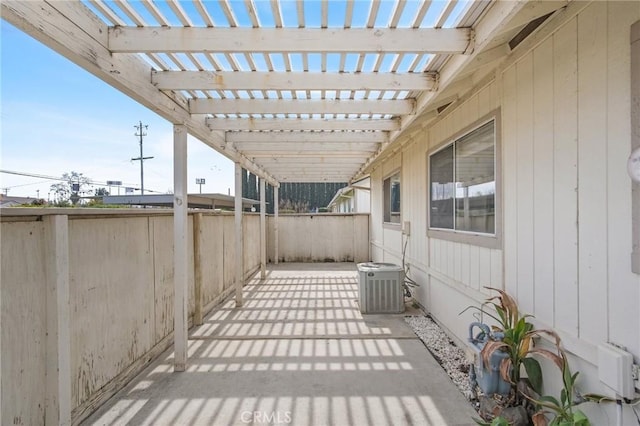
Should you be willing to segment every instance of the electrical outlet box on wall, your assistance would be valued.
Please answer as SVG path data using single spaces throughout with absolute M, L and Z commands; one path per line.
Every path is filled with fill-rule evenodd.
M 404 221 L 403 223 L 402 232 L 404 235 L 409 236 L 410 236 L 411 230 L 411 225 L 410 221 Z
M 600 381 L 616 393 L 616 395 L 624 398 L 633 399 L 635 395 L 635 389 L 633 375 L 633 358 L 632 354 L 623 349 L 608 343 L 598 345 L 598 374 Z

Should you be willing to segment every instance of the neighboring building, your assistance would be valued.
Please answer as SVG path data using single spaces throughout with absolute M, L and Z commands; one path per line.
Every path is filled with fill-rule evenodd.
M 148 194 L 146 195 L 131 195 L 103 196 L 102 200 L 104 204 L 116 205 L 145 206 L 167 208 L 173 208 L 174 194 Z M 189 208 L 234 210 L 234 196 L 222 194 L 213 193 L 211 194 L 188 194 L 188 204 Z M 243 210 L 250 210 L 261 203 L 257 200 L 242 198 Z
M 32 202 L 37 200 L 36 198 L 28 197 L 12 196 L 8 196 L 0 193 L 0 208 L 9 207 L 13 207 L 22 205 L 27 204 L 31 204 Z
M 338 213 L 370 213 L 370 179 L 366 178 L 351 185 L 342 188 L 338 190 L 330 202 L 327 207 L 328 211 Z

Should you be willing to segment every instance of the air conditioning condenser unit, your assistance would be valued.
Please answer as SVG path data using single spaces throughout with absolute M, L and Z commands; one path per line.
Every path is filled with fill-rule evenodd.
M 403 289 L 404 275 L 404 271 L 401 266 L 389 263 L 368 262 L 358 264 L 357 267 L 359 274 L 359 297 L 360 311 L 367 314 L 390 313 L 400 313 L 404 312 L 404 293 Z

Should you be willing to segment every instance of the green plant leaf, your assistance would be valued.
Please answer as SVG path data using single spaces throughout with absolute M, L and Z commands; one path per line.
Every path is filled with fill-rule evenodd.
M 576 426 L 590 426 L 590 422 L 588 418 L 582 411 L 578 410 L 576 410 L 573 414 L 573 424 Z
M 572 393 L 573 389 L 573 383 L 574 385 L 575 378 L 571 373 L 568 363 L 563 353 L 563 366 L 562 370 L 563 378 L 564 388 L 571 393 Z M 576 375 L 577 377 L 577 372 Z
M 597 403 L 608 402 L 616 402 L 615 398 L 612 398 L 604 395 L 592 393 L 588 394 L 581 395 L 585 400 Z
M 542 372 L 540 364 L 536 359 L 530 358 L 523 358 L 522 363 L 524 367 L 532 387 L 535 392 L 539 394 L 541 393 L 542 385 Z
M 555 411 L 555 412 L 559 412 L 563 410 L 559 402 L 555 397 L 551 396 L 542 396 L 539 400 L 535 400 L 535 402 L 542 406 L 549 408 Z
M 491 423 L 490 426 L 510 426 L 508 421 L 504 418 L 500 416 L 495 418 L 494 418 Z

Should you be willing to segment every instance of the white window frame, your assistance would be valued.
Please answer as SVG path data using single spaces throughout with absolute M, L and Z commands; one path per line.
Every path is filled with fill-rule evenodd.
M 400 228 L 402 223 L 402 201 L 403 197 L 402 192 L 402 174 L 400 169 L 397 169 L 385 176 L 382 181 L 382 190 L 383 212 L 383 226 L 391 228 Z M 385 186 L 385 182 L 389 180 L 396 175 L 398 175 L 400 180 L 400 215 L 399 222 L 392 222 L 386 220 L 387 209 L 389 209 L 389 214 L 391 214 L 391 205 L 390 207 L 391 195 L 390 191 L 391 187 L 389 184 L 389 198 L 387 199 L 386 195 Z
M 427 209 L 427 237 L 446 240 L 495 249 L 502 249 L 502 178 L 501 147 L 501 119 L 500 109 L 496 109 L 439 144 L 427 152 L 426 160 L 427 180 Z M 451 229 L 431 228 L 431 183 L 430 160 L 432 155 L 448 147 L 458 140 L 491 121 L 494 121 L 495 142 L 494 155 L 495 201 L 495 234 L 489 234 Z

